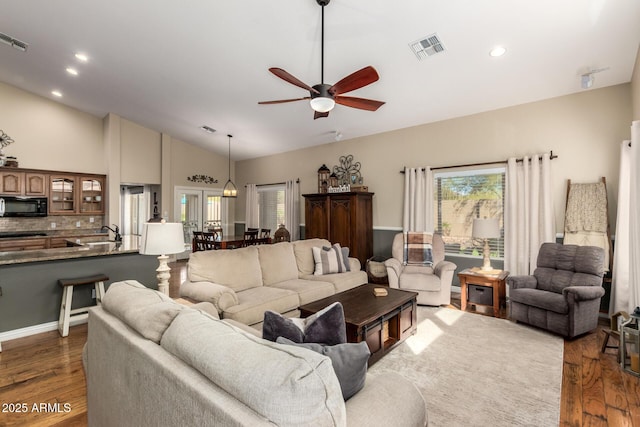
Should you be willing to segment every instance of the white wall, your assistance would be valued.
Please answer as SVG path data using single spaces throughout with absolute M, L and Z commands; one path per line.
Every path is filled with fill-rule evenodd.
M 560 156 L 552 162 L 554 178 L 554 195 L 557 229 L 563 230 L 567 179 L 577 182 L 594 182 L 605 176 L 607 180 L 610 203 L 610 221 L 615 221 L 618 174 L 619 146 L 621 141 L 630 137 L 629 127 L 632 115 L 630 84 L 624 84 L 493 111 L 324 145 L 266 157 L 238 162 L 236 177 L 240 193 L 236 205 L 236 219 L 244 220 L 245 202 L 244 184 L 249 183 L 261 184 L 301 178 L 301 193 L 317 193 L 317 169 L 325 162 L 330 169 L 337 164 L 340 156 L 350 154 L 363 165 L 361 171 L 369 191 L 375 192 L 373 214 L 374 228 L 401 227 L 403 175 L 398 172 L 404 167 L 439 166 L 492 161 L 551 151 Z M 304 219 L 304 206 L 300 217 Z

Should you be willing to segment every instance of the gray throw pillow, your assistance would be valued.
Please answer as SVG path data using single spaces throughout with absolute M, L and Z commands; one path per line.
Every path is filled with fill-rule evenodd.
M 269 310 L 265 312 L 263 322 L 263 338 L 274 342 L 281 336 L 290 340 L 296 343 L 320 343 L 328 345 L 333 345 L 347 342 L 346 335 L 346 327 L 343 308 L 338 301 L 311 316 L 305 319 L 295 318 L 287 318 L 278 313 Z
M 341 250 L 343 262 L 346 269 L 346 271 L 351 271 L 350 269 L 349 254 L 349 247 L 341 247 Z M 329 251 L 331 248 L 324 246 L 323 246 L 322 250 Z
M 306 348 L 331 358 L 332 365 L 340 384 L 344 400 L 347 400 L 354 395 L 364 387 L 366 377 L 368 360 L 370 355 L 370 352 L 366 342 L 354 343 L 346 343 L 330 346 L 312 343 L 296 343 L 280 336 L 276 341 L 279 344 L 286 344 Z

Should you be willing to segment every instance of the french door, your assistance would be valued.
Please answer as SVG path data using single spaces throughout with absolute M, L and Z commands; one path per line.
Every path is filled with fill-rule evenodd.
M 192 239 L 193 231 L 202 231 L 210 226 L 223 226 L 224 234 L 228 236 L 229 226 L 227 223 L 227 201 L 221 197 L 222 190 L 203 189 L 195 187 L 175 187 L 174 196 L 174 217 L 176 222 L 182 222 L 184 226 L 185 236 L 185 243 L 190 243 Z

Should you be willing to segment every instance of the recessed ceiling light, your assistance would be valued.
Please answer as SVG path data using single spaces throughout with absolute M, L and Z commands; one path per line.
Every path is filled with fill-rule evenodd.
M 490 52 L 490 56 L 494 57 L 498 57 L 503 56 L 506 52 L 506 48 L 505 48 L 501 46 L 495 46 Z
M 82 62 L 87 62 L 89 57 L 84 54 L 80 53 L 76 53 L 75 55 L 76 59 L 77 59 Z
M 61 92 L 57 90 L 54 90 L 50 93 L 53 95 L 57 97 L 61 97 L 63 96 Z
M 66 71 L 70 74 L 76 76 L 78 75 L 78 73 L 76 69 L 69 67 L 65 69 L 67 70 Z

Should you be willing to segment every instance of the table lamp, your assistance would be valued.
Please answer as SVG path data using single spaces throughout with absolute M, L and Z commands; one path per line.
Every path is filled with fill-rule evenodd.
M 157 268 L 158 290 L 167 295 L 169 294 L 169 288 L 170 268 L 167 263 L 168 257 L 167 255 L 180 253 L 184 251 L 185 247 L 182 223 L 168 223 L 162 220 L 162 222 L 152 223 L 147 222 L 143 226 L 143 230 L 139 248 L 139 253 L 145 255 L 158 255 L 159 267 Z
M 493 270 L 490 261 L 490 249 L 488 239 L 493 238 L 500 238 L 500 232 L 498 219 L 481 219 L 477 218 L 473 220 L 472 238 L 484 239 L 483 262 L 482 271 L 489 271 Z

